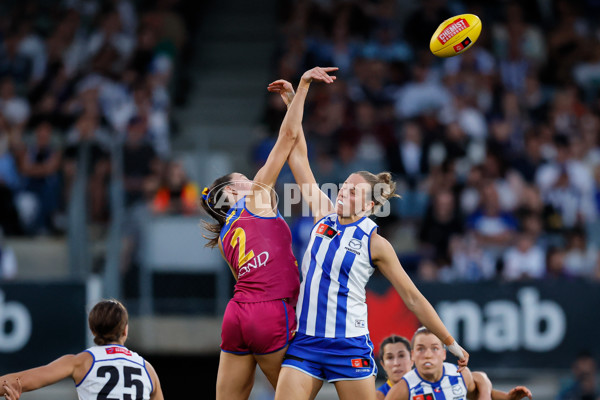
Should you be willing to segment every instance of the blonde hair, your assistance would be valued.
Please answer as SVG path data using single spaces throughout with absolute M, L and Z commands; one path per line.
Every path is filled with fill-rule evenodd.
M 376 213 L 390 198 L 400 198 L 400 195 L 395 193 L 396 188 L 396 184 L 393 180 L 390 172 L 381 172 L 376 175 L 367 171 L 359 171 L 354 173 L 362 177 L 371 187 L 371 199 L 374 203 L 374 206 L 370 214 Z

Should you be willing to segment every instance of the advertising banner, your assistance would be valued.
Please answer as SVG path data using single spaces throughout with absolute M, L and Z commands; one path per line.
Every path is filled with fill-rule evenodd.
M 417 284 L 420 290 L 435 308 L 450 332 L 471 355 L 471 365 L 479 367 L 522 368 L 568 368 L 575 355 L 584 350 L 600 355 L 600 343 L 595 339 L 600 337 L 600 284 L 588 282 L 554 281 L 524 283 L 461 283 L 451 284 L 429 283 Z M 369 305 L 369 329 L 376 348 L 385 336 L 394 333 L 410 337 L 421 324 L 406 307 L 394 289 L 388 284 L 374 283 L 366 298 Z
M 76 283 L 46 283 L 42 284 L 16 283 L 0 283 L 0 375 L 45 364 L 64 354 L 77 353 L 85 349 L 86 341 L 86 293 L 84 284 Z

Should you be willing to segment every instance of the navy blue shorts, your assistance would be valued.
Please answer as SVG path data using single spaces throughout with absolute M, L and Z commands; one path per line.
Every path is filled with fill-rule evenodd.
M 365 379 L 377 374 L 377 367 L 374 358 L 373 345 L 368 335 L 349 338 L 326 338 L 310 336 L 298 332 L 288 347 L 282 366 L 299 370 L 315 378 L 329 382 Z

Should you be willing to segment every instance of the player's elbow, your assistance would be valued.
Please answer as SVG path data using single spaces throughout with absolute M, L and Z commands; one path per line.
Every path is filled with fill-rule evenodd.
M 300 130 L 295 128 L 291 126 L 281 126 L 279 137 L 280 135 L 280 138 L 285 140 L 295 142 L 299 135 L 300 131 Z

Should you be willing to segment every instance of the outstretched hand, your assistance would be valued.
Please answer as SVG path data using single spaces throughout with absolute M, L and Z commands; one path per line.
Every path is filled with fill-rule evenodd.
M 340 68 L 334 67 L 315 67 L 305 72 L 302 76 L 301 81 L 305 83 L 309 83 L 314 80 L 323 82 L 328 83 L 332 83 L 336 80 L 336 76 L 331 76 L 327 73 L 331 72 L 336 71 Z
M 523 386 L 517 386 L 510 390 L 508 394 L 508 398 L 511 400 L 520 400 L 525 397 L 527 397 L 531 400 L 532 398 L 532 394 L 530 390 L 527 387 Z
M 281 79 L 270 83 L 267 89 L 269 92 L 278 93 L 280 94 L 286 106 L 289 106 L 295 94 L 292 84 L 285 80 Z
M 8 382 L 4 381 L 2 387 L 4 391 L 4 398 L 7 400 L 17 400 L 19 399 L 22 392 L 22 386 L 19 378 L 17 378 L 15 384 L 9 384 Z

